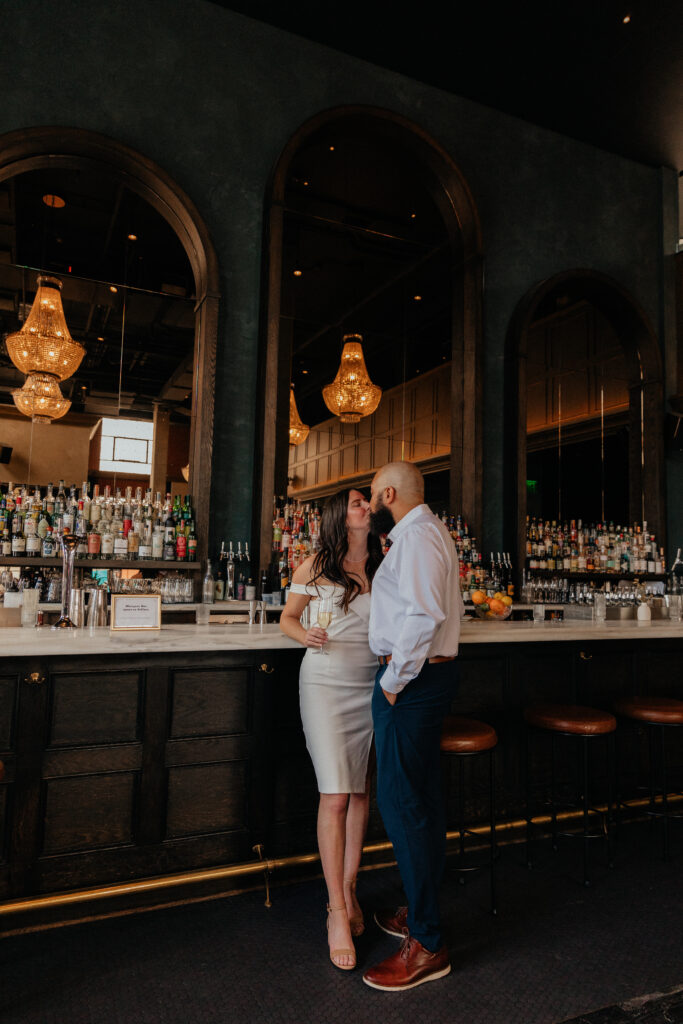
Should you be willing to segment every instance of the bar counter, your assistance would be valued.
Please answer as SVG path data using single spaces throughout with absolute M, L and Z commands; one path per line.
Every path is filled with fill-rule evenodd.
M 194 652 L 296 650 L 302 652 L 302 646 L 283 634 L 276 623 L 262 625 L 162 625 L 160 630 L 136 630 L 112 632 L 107 628 L 86 628 L 74 630 L 53 630 L 47 625 L 33 630 L 19 627 L 0 629 L 0 657 L 44 656 L 107 655 L 164 652 Z M 515 644 L 581 641 L 606 641 L 683 638 L 683 623 L 674 624 L 665 619 L 642 623 L 635 621 L 611 621 L 598 625 L 589 620 L 532 622 L 487 622 L 468 618 L 462 624 L 461 647 L 484 644 Z
M 315 871 L 317 790 L 301 727 L 298 703 L 298 674 L 303 648 L 282 634 L 276 624 L 164 625 L 157 631 L 0 629 L 0 756 L 6 771 L 0 786 L 0 930 L 22 925 L 18 901 L 46 897 L 58 901 L 65 891 L 137 885 L 141 879 L 167 879 L 190 872 L 206 880 L 218 868 L 254 864 L 256 846 L 270 862 L 306 864 Z M 508 835 L 523 813 L 522 755 L 524 706 L 541 699 L 611 708 L 619 695 L 638 693 L 683 698 L 683 626 L 659 619 L 642 625 L 637 622 L 496 622 L 464 621 L 458 662 L 461 684 L 452 711 L 484 719 L 497 729 L 497 803 L 501 834 Z M 474 768 L 468 787 L 468 819 L 476 824 L 484 806 L 485 783 Z M 367 842 L 379 849 L 386 838 L 373 801 Z M 635 794 L 635 779 L 622 780 L 623 795 Z M 148 901 L 174 898 L 177 890 L 167 888 Z M 672 771 L 683 767 L 679 750 L 671 762 Z M 640 759 L 636 747 L 628 763 L 636 767 Z M 449 794 L 449 821 L 455 821 Z

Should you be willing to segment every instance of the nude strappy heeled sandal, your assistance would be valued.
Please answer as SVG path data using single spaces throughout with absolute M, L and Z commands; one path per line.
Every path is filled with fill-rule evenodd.
M 365 930 L 364 918 L 362 912 L 361 913 L 352 917 L 349 917 L 349 923 L 352 937 L 356 938 L 362 935 Z M 355 877 L 350 879 L 344 879 L 344 884 L 350 886 L 355 896 L 356 886 L 356 881 Z
M 355 948 L 339 948 L 330 950 L 330 960 L 334 966 L 341 970 L 353 970 L 356 966 L 356 953 Z M 344 955 L 353 956 L 353 963 L 348 965 L 343 965 L 336 962 L 335 957 Z M 346 914 L 346 906 L 337 907 L 333 907 L 327 904 L 327 929 L 329 933 L 329 916 L 332 911 L 344 911 Z

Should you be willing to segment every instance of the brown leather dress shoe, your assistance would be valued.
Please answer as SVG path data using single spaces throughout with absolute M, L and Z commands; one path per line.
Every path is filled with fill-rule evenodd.
M 374 915 L 374 919 L 379 928 L 386 933 L 403 939 L 408 929 L 407 920 L 408 910 L 407 906 L 402 906 L 392 910 L 385 909 L 376 911 Z
M 385 991 L 403 991 L 430 981 L 434 981 L 450 973 L 451 967 L 448 951 L 445 946 L 433 954 L 420 944 L 417 940 L 406 935 L 400 950 L 363 974 L 363 981 L 371 987 Z

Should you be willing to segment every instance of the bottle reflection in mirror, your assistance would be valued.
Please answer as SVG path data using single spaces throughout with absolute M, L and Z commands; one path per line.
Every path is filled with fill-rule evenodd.
M 53 557 L 59 554 L 57 543 L 61 534 L 74 533 L 77 537 L 76 557 L 127 560 L 161 560 L 177 562 L 195 562 L 197 555 L 197 541 L 191 495 L 171 500 L 169 493 L 163 502 L 159 491 L 153 501 L 151 488 L 144 493 L 141 487 L 112 490 L 108 484 L 101 495 L 97 484 L 91 498 L 89 483 L 85 480 L 80 491 L 73 484 L 67 492 L 61 479 L 56 494 L 52 483 L 48 484 L 45 493 L 37 486 L 31 494 L 26 486 L 20 487 L 10 482 L 0 498 L 0 551 L 4 557 Z
M 655 536 L 648 529 L 647 522 L 634 523 L 632 527 L 603 523 L 584 525 L 581 519 L 566 522 L 537 520 L 533 517 L 527 517 L 526 544 L 526 571 L 531 572 L 537 570 L 560 571 L 564 573 L 665 574 L 666 562 L 663 548 L 658 547 Z

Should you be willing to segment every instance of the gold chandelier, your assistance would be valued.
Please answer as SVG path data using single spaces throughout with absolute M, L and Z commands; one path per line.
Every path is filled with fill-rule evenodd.
M 23 386 L 12 390 L 12 397 L 17 408 L 25 415 L 32 418 L 34 422 L 43 423 L 48 423 L 65 415 L 72 403 L 63 397 L 56 376 L 52 374 L 42 373 L 29 373 Z
M 289 433 L 289 443 L 292 447 L 303 443 L 309 435 L 310 428 L 302 422 L 297 407 L 294 394 L 294 385 L 290 384 L 290 391 Z
M 71 337 L 65 320 L 61 298 L 62 282 L 57 278 L 42 275 L 37 278 L 37 291 L 31 310 L 21 330 L 8 335 L 6 343 L 9 356 L 16 367 L 24 373 L 50 374 L 58 381 L 62 381 L 74 374 L 85 355 L 85 348 Z
M 370 415 L 377 409 L 383 390 L 370 380 L 365 363 L 362 348 L 362 336 L 357 334 L 348 334 L 343 337 L 344 345 L 339 369 L 333 382 L 323 388 L 323 398 L 328 409 L 344 423 L 357 423 L 363 417 Z

